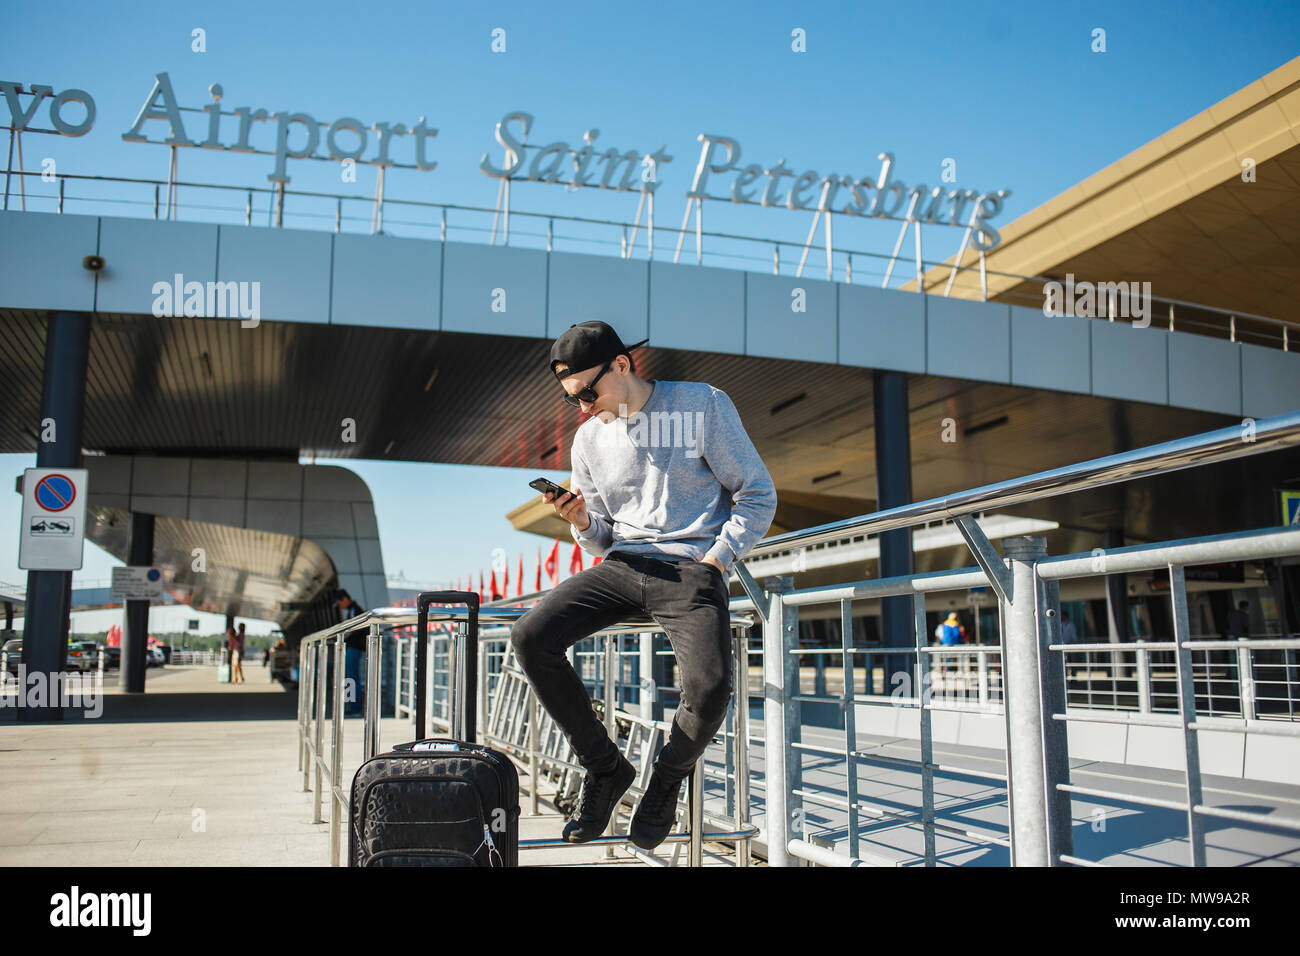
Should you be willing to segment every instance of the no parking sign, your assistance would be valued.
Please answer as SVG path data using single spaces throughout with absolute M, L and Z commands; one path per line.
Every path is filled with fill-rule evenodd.
M 19 567 L 25 570 L 77 570 L 82 567 L 83 557 L 84 523 L 88 473 L 86 469 L 62 468 L 32 468 L 25 470 L 23 480 L 23 508 L 20 528 Z

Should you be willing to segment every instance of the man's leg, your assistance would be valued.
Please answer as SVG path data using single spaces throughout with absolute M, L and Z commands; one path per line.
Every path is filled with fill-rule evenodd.
M 724 721 L 732 690 L 732 658 L 727 585 L 722 573 L 708 565 L 688 561 L 667 572 L 667 577 L 647 579 L 647 609 L 667 634 L 674 652 L 681 691 L 680 703 L 675 712 L 668 741 L 661 750 L 655 763 L 672 778 L 688 775 Z
M 606 772 L 618 762 L 619 750 L 593 712 L 588 692 L 564 653 L 568 647 L 593 633 L 639 612 L 639 574 L 621 561 L 605 561 L 562 582 L 514 623 L 510 635 L 515 654 L 539 701 L 569 739 L 582 766 L 589 771 Z

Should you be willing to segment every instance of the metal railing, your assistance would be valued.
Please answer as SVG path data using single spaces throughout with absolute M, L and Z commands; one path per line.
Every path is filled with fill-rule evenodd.
M 1185 754 L 1186 802 L 1154 801 L 1186 811 L 1192 864 L 1205 865 L 1203 816 L 1219 816 L 1247 823 L 1300 830 L 1300 820 L 1205 806 L 1195 732 L 1218 729 L 1300 737 L 1297 725 L 1249 718 L 1229 722 L 1197 714 L 1191 658 L 1193 651 L 1240 650 L 1239 642 L 1189 641 L 1184 565 L 1300 554 L 1300 527 L 1237 533 L 1126 548 L 1096 553 L 1047 558 L 1042 536 L 1005 538 L 1005 552 L 1000 556 L 971 516 L 977 512 L 1300 445 L 1300 412 L 1260 420 L 1255 441 L 1244 440 L 1241 428 L 1233 427 L 767 539 L 746 557 L 786 552 L 852 534 L 877 533 L 941 517 L 955 520 L 978 564 L 973 568 L 794 590 L 787 576 L 760 588 L 741 563 L 736 568 L 749 599 L 733 602 L 733 612 L 752 608 L 764 618 L 766 779 L 784 783 L 767 791 L 768 862 L 787 866 L 797 857 L 837 866 L 883 861 L 859 854 L 858 813 L 921 826 L 926 866 L 935 866 L 935 832 L 951 831 L 1009 847 L 1013 864 L 1089 863 L 1072 854 L 1070 793 L 1086 793 L 1070 783 L 1066 721 L 1121 722 L 1181 730 Z M 962 653 L 950 647 L 928 645 L 925 606 L 926 594 L 985 586 L 997 593 L 1003 626 L 1001 657 L 1008 764 L 1017 766 L 1017 775 L 960 771 L 1007 783 L 1009 839 L 936 821 L 933 772 L 948 769 L 934 761 L 932 713 L 987 711 L 987 698 L 975 705 L 934 699 L 929 661 Z M 1168 568 L 1176 629 L 1174 642 L 1150 646 L 1171 653 L 1176 664 L 1178 717 L 1139 716 L 1067 713 L 1065 654 L 1131 652 L 1132 645 L 1061 644 L 1057 639 L 1060 578 Z M 883 704 L 917 709 L 921 759 L 912 763 L 922 775 L 919 814 L 860 806 L 856 791 L 858 761 L 890 759 L 858 750 L 855 723 L 857 704 Z M 824 650 L 797 647 L 797 608 L 839 603 L 843 642 L 845 747 L 828 748 L 800 742 L 795 705 L 806 699 L 797 693 L 797 658 Z M 883 700 L 852 694 L 851 600 L 910 595 L 914 610 L 912 647 L 872 647 L 872 653 L 910 657 L 921 680 L 917 694 Z M 835 805 L 848 811 L 848 854 L 841 854 L 792 834 L 792 824 L 805 821 L 804 801 Z M 805 789 L 800 781 L 803 752 L 844 760 L 847 792 L 843 800 Z M 1300 639 L 1253 643 L 1253 649 L 1295 653 Z M 1142 802 L 1154 799 L 1089 788 L 1087 796 Z
M 344 224 L 367 224 L 371 234 L 383 234 L 383 223 L 404 227 L 417 238 L 425 231 L 446 242 L 450 231 L 463 238 L 484 237 L 495 245 L 502 210 L 490 207 L 295 189 L 211 183 L 132 177 L 58 174 L 57 191 L 25 192 L 28 177 L 43 178 L 42 172 L 13 170 L 8 173 L 23 185 L 22 207 L 25 211 L 29 198 L 61 215 L 72 201 L 151 210 L 153 219 L 176 219 L 179 189 L 209 191 L 218 197 L 239 195 L 240 205 L 187 200 L 185 208 L 209 215 L 219 214 L 248 226 L 264 222 L 267 227 L 283 227 L 288 199 L 297 199 L 294 227 L 342 230 Z M 632 221 L 510 210 L 508 217 L 520 217 L 535 228 L 513 229 L 513 236 L 551 252 L 561 243 L 579 251 L 618 248 L 619 258 L 634 258 L 639 231 L 646 232 L 646 257 L 655 259 L 655 236 L 661 236 L 660 250 L 670 248 L 676 238 L 676 263 L 687 228 Z M 1152 295 L 1148 317 L 1151 326 L 1289 350 L 1300 331 L 1299 322 Z M 696 263 L 753 270 L 771 263 L 771 274 L 803 276 L 811 243 L 703 229 L 698 221 L 692 232 L 696 243 Z M 981 255 L 979 265 L 963 265 L 957 260 L 926 260 L 920 256 L 920 221 L 906 221 L 917 230 L 916 274 L 902 284 L 917 283 L 912 290 L 934 295 L 939 282 L 924 279 L 934 269 L 948 275 L 941 296 L 949 296 L 955 279 L 971 277 L 980 284 L 980 299 L 988 301 L 988 277 L 1015 280 L 1015 285 L 996 294 L 995 300 L 1042 310 L 1045 298 L 1039 288 L 1022 292 L 1019 283 L 1046 284 L 1060 277 L 1015 274 L 988 268 Z M 897 246 L 891 254 L 833 245 L 826 252 L 826 280 L 835 282 L 837 269 L 845 282 L 889 286 L 896 263 L 901 262 Z M 67 183 L 87 185 L 112 184 L 151 188 L 144 198 L 68 194 Z M 1115 321 L 1115 303 L 1109 303 L 1107 314 L 1097 316 L 1098 321 Z M 410 218 L 385 217 L 385 207 L 393 207 Z M 511 229 L 506 228 L 504 242 L 510 244 Z M 360 214 L 344 213 L 361 205 Z M 571 231 L 557 234 L 556 224 Z M 6 193 L 4 209 L 11 208 Z
M 973 567 L 793 590 L 790 576 L 769 577 L 760 588 L 742 560 L 733 569 L 746 594 L 730 601 L 732 615 L 754 614 L 761 629 L 760 646 L 736 639 L 735 674 L 746 675 L 749 655 L 762 655 L 762 787 L 766 827 L 757 831 L 771 865 L 897 865 L 899 860 L 863 846 L 864 827 L 893 822 L 919 832 L 925 865 L 937 866 L 936 837 L 942 835 L 1008 848 L 1012 865 L 1098 865 L 1074 854 L 1071 817 L 1073 797 L 1161 807 L 1185 813 L 1190 864 L 1206 864 L 1204 822 L 1207 817 L 1300 832 L 1300 818 L 1210 805 L 1196 741 L 1203 730 L 1300 738 L 1294 707 L 1297 680 L 1292 668 L 1300 639 L 1193 641 L 1188 630 L 1186 565 L 1268 559 L 1300 554 L 1300 527 L 1269 528 L 1048 558 L 1042 536 L 1007 537 L 1000 555 L 971 515 L 992 509 L 1300 445 L 1300 412 L 1259 420 L 1250 442 L 1236 426 L 764 540 L 747 557 L 781 553 L 851 534 L 873 534 L 938 518 L 954 519 L 977 562 Z M 1173 640 L 1110 644 L 1063 643 L 1059 640 L 1060 580 L 1167 568 L 1174 625 Z M 1163 728 L 1178 739 L 1183 763 L 1183 800 L 1170 800 L 1072 783 L 1069 765 L 1069 725 L 1081 723 Z M 300 698 L 300 765 L 307 790 L 309 769 L 316 768 L 316 822 L 320 820 L 321 781 L 328 778 L 337 805 L 332 820 L 345 808 L 346 795 L 338 785 L 340 724 L 336 723 L 329 765 L 323 753 L 323 658 L 328 640 L 336 646 L 335 699 L 342 693 L 342 633 L 358 625 L 353 621 L 313 635 L 303 649 L 304 688 L 316 687 L 314 718 L 305 692 Z M 517 724 L 490 716 L 528 710 L 526 682 L 512 672 L 506 654 L 498 667 L 479 666 L 480 699 L 488 708 L 487 733 L 529 761 L 535 788 L 542 761 L 568 771 L 560 745 L 537 738 L 545 725 L 533 715 L 526 744 Z M 1001 643 L 970 646 L 930 645 L 926 616 L 927 595 L 989 586 L 999 600 Z M 959 766 L 938 755 L 932 719 L 937 713 L 997 715 L 1005 725 L 1005 760 L 1017 773 Z M 799 660 L 816 654 L 840 657 L 843 747 L 804 739 L 798 708 L 826 699 L 801 693 Z M 943 820 L 936 811 L 935 776 L 946 772 L 982 779 L 1006 788 L 1006 830 L 958 819 Z M 912 640 L 907 646 L 853 646 L 852 601 L 906 595 L 913 604 Z M 894 707 L 915 715 L 920 757 L 911 759 L 860 746 L 857 718 L 874 707 Z M 876 764 L 914 771 L 920 775 L 919 806 L 913 811 L 859 794 L 859 766 Z M 898 658 L 919 680 L 912 694 L 875 693 L 871 678 L 859 694 L 853 659 L 862 653 Z M 798 647 L 799 608 L 822 605 L 839 609 L 840 648 Z M 1107 658 L 1111 679 L 1131 682 L 1097 705 L 1066 680 L 1081 658 Z M 846 812 L 846 853 L 823 834 L 809 833 L 809 808 Z M 843 764 L 844 793 L 809 785 L 802 768 L 805 757 Z M 371 620 L 372 686 L 376 686 L 379 619 L 410 624 L 414 612 L 389 608 Z M 1234 668 L 1235 694 L 1226 692 L 1213 657 L 1197 672 L 1193 656 L 1219 654 Z M 618 697 L 613 641 L 604 638 L 605 701 Z M 378 695 L 367 695 L 367 755 L 377 748 Z M 747 735 L 748 694 L 733 694 L 735 737 Z M 725 769 L 737 794 L 752 768 L 732 746 L 734 765 Z M 505 625 L 522 611 L 486 606 L 480 613 Z M 641 719 L 616 707 L 606 709 L 607 728 Z M 748 793 L 736 806 L 736 821 L 748 820 Z M 458 668 L 450 654 L 448 687 L 454 687 Z M 1224 715 L 1228 698 L 1235 700 L 1235 714 Z M 699 791 L 703 758 L 694 777 Z
M 408 627 L 419 620 L 415 608 L 378 608 L 304 638 L 299 647 L 299 761 L 303 790 L 313 792 L 313 823 L 322 823 L 322 799 L 329 793 L 330 864 L 339 866 L 350 795 L 342 780 L 344 701 L 344 642 L 346 634 L 360 628 L 367 629 L 366 686 L 378 690 L 382 663 L 381 630 Z M 746 774 L 736 774 L 733 767 L 747 767 L 748 694 L 734 695 L 726 736 L 732 746 L 731 783 L 738 791 L 733 819 L 707 818 L 702 809 L 707 762 L 699 760 L 685 790 L 687 831 L 668 834 L 663 843 L 688 846 L 688 865 L 703 865 L 703 843 L 734 843 L 736 865 L 748 865 L 751 841 L 759 832 L 749 821 L 749 799 Z M 430 679 L 421 682 L 412 638 L 399 642 L 396 715 L 414 717 L 418 736 L 421 710 L 431 713 L 433 724 L 457 739 L 466 739 L 465 719 L 459 708 L 466 668 L 462 630 L 442 638 L 430 634 Z M 508 669 L 485 666 L 493 644 L 509 645 L 508 628 L 485 626 L 479 635 L 478 704 L 486 719 L 476 719 L 473 740 L 504 746 L 514 757 L 527 762 L 533 812 L 538 812 L 540 780 L 558 770 L 573 780 L 583 772 L 570 750 L 566 755 L 557 748 L 563 734 L 542 734 L 535 700 L 530 704 L 531 728 L 527 740 L 510 739 L 491 730 L 502 725 L 490 708 L 491 693 Z M 520 840 L 520 850 L 604 846 L 608 857 L 616 845 L 626 845 L 633 855 L 660 866 L 665 861 L 630 845 L 629 836 L 613 834 L 613 821 L 607 834 L 577 845 L 558 839 Z M 364 700 L 363 761 L 380 752 L 381 694 L 367 691 Z M 636 736 L 622 750 L 639 768 L 639 792 L 644 790 L 657 750 L 653 737 Z M 616 655 L 611 653 L 616 635 L 644 631 L 646 625 L 630 624 L 595 632 L 605 640 L 606 702 L 614 700 Z M 745 673 L 749 616 L 732 618 L 738 673 Z M 507 623 L 523 615 L 524 609 L 486 606 L 478 610 L 480 624 Z M 463 627 L 467 612 L 448 608 L 429 608 L 429 621 L 455 622 Z M 616 741 L 617 720 L 634 716 L 606 705 L 604 722 Z M 432 704 L 438 703 L 434 678 L 440 672 L 446 674 L 441 719 Z M 329 657 L 333 656 L 333 686 L 326 688 Z M 415 689 L 422 686 L 428 695 L 422 708 Z M 440 671 L 437 663 L 441 644 L 447 665 Z M 657 732 L 667 734 L 667 725 L 660 725 Z M 329 743 L 323 738 L 328 724 Z

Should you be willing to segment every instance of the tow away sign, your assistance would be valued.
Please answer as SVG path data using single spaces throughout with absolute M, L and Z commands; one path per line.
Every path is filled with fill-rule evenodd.
M 83 546 L 88 473 L 86 469 L 68 468 L 31 468 L 25 470 L 22 483 L 23 506 L 20 527 L 19 568 L 26 570 L 80 570 L 83 562 Z

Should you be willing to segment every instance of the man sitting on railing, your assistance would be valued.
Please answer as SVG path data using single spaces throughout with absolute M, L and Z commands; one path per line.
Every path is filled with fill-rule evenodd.
M 567 735 L 586 772 L 579 808 L 563 830 L 563 839 L 577 843 L 600 836 L 636 773 L 594 714 L 585 687 L 565 655 L 567 648 L 586 636 L 639 614 L 647 614 L 667 633 L 676 658 L 682 692 L 668 741 L 658 753 L 654 773 L 629 828 L 633 843 L 648 850 L 660 844 L 673 826 L 681 781 L 691 771 L 724 719 L 732 684 L 728 577 L 731 567 L 768 531 L 778 503 L 773 482 L 727 394 L 707 383 L 647 380 L 637 377 L 630 352 L 610 325 L 593 321 L 571 326 L 552 346 L 550 367 L 564 390 L 563 400 L 591 416 L 573 435 L 571 491 L 552 503 L 583 549 L 606 560 L 563 581 L 517 621 L 511 630 L 514 653 L 541 703 Z

